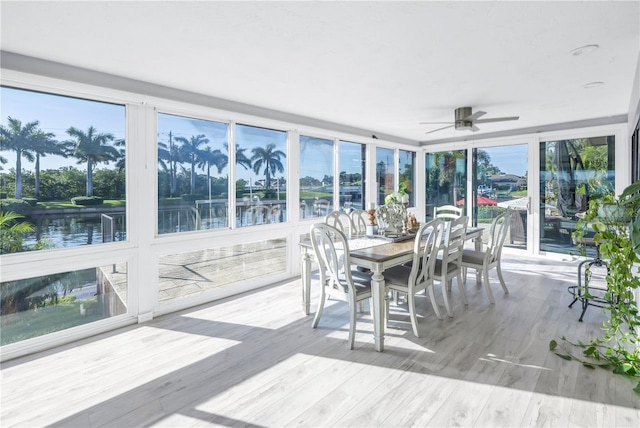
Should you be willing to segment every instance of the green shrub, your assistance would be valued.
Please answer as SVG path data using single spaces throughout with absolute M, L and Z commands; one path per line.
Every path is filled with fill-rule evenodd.
M 104 200 L 103 198 L 92 196 L 93 197 L 80 196 L 78 197 L 71 198 L 71 202 L 75 205 L 90 206 L 99 205 L 103 204 Z
M 22 198 L 22 200 L 27 202 L 31 207 L 33 207 L 37 206 L 38 200 L 37 198 L 28 198 L 24 197 L 26 198 Z
M 481 206 L 483 207 L 478 207 L 478 211 L 477 218 L 478 221 L 484 223 L 490 223 L 492 220 L 507 209 L 503 208 L 494 206 Z
M 0 202 L 0 212 L 12 212 L 19 215 L 24 216 L 28 216 L 31 211 L 31 205 L 26 200 L 22 199 L 2 199 Z

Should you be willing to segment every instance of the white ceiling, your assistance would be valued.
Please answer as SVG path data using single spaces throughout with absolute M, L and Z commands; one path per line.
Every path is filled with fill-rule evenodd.
M 251 2 L 176 1 L 168 2 L 45 2 L 1 1 L 1 49 L 3 50 L 271 109 L 364 129 L 372 133 L 425 142 L 628 114 L 640 48 L 640 2 Z M 485 118 L 519 115 L 519 121 L 478 125 L 480 132 L 447 130 L 425 134 L 443 125 L 419 125 L 423 121 L 453 121 L 454 109 L 463 105 L 487 112 Z M 601 47 L 593 53 L 575 56 L 571 50 L 591 43 Z M 604 82 L 602 86 L 586 89 L 585 83 Z

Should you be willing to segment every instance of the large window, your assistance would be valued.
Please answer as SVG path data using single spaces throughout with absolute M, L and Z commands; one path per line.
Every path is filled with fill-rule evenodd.
M 415 175 L 415 161 L 416 153 L 409 151 L 399 150 L 399 190 L 403 190 L 409 195 L 409 206 L 415 206 L 415 191 L 414 187 Z
M 432 220 L 435 206 L 448 205 L 464 206 L 464 199 L 466 195 L 466 162 L 467 150 L 457 150 L 451 151 L 432 153 L 427 153 L 425 158 L 426 172 L 426 180 L 425 184 L 426 192 L 426 220 Z
M 96 244 L 126 239 L 125 206 L 126 202 L 125 155 L 125 106 L 11 88 L 2 86 L 0 94 L 2 117 L 0 134 L 0 254 Z
M 394 150 L 392 149 L 378 147 L 376 150 L 376 180 L 378 187 L 377 203 L 380 205 L 384 204 L 385 197 L 395 191 L 394 172 L 395 169 L 394 164 Z
M 236 125 L 236 185 L 235 189 L 236 197 L 236 226 L 240 227 L 272 223 L 286 222 L 286 198 L 287 194 L 286 169 L 287 134 L 283 131 L 256 127 L 245 125 Z
M 324 216 L 333 210 L 334 162 L 334 148 L 333 141 L 325 139 L 301 135 L 300 140 L 300 200 L 301 218 L 320 217 Z
M 127 263 L 120 264 L 53 274 L 0 283 L 1 315 L 2 334 L 0 338 L 1 346 L 86 324 L 92 322 L 127 313 Z
M 233 245 L 216 247 L 184 253 L 162 256 L 159 261 L 158 300 L 161 305 L 169 304 L 181 299 L 192 297 L 205 293 L 212 293 L 225 287 L 252 280 L 259 280 L 283 274 L 287 271 L 287 243 L 285 238 L 271 239 Z
M 603 136 L 601 137 L 549 141 L 540 143 L 540 179 L 541 195 L 540 218 L 544 220 L 540 232 L 540 250 L 562 253 L 576 253 L 572 235 L 580 214 L 587 209 L 589 200 L 614 191 L 615 185 L 615 136 Z
M 365 182 L 366 162 L 366 146 L 362 144 L 344 141 L 340 141 L 339 148 L 339 187 L 341 198 L 350 203 L 350 208 L 357 209 L 364 209 Z
M 158 114 L 158 234 L 228 227 L 228 124 L 166 114 Z

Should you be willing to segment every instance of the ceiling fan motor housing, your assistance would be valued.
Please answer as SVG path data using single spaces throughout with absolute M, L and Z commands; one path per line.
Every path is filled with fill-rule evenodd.
M 472 115 L 472 107 L 463 107 L 455 109 L 455 130 L 470 130 L 473 126 L 473 122 L 470 120 L 464 120 L 468 117 Z

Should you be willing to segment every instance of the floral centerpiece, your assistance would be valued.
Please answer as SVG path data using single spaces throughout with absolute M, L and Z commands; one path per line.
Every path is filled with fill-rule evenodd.
M 378 208 L 376 214 L 376 218 L 378 218 L 379 224 L 383 231 L 383 233 L 392 234 L 398 234 L 405 230 L 406 206 L 409 201 L 409 197 L 405 190 L 406 186 L 402 183 L 399 190 L 390 194 L 385 197 L 385 205 Z
M 407 204 L 409 201 L 409 196 L 406 192 L 406 184 L 401 182 L 399 190 L 390 194 L 386 196 L 384 200 L 386 204 Z

